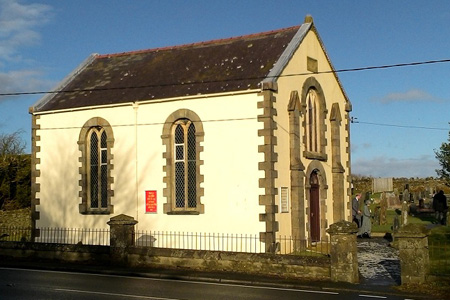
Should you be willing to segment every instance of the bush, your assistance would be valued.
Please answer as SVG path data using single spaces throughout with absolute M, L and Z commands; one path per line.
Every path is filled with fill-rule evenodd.
M 30 155 L 10 155 L 0 163 L 0 208 L 7 209 L 18 209 L 32 206 L 31 205 L 31 166 Z

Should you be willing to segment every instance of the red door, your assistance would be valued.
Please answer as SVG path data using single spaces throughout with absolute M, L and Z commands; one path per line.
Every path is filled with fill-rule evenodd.
M 320 241 L 320 216 L 319 193 L 319 182 L 317 172 L 314 171 L 311 175 L 310 180 L 310 206 L 309 204 L 310 210 L 310 234 L 312 242 Z

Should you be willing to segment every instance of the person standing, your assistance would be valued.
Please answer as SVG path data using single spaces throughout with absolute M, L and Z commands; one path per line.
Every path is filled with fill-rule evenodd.
M 435 217 L 437 221 L 438 224 L 445 225 L 447 224 L 447 216 L 448 208 L 447 199 L 442 190 L 440 190 L 433 198 L 433 208 L 435 212 Z
M 358 237 L 369 238 L 371 237 L 371 219 L 372 215 L 370 207 L 371 201 L 372 200 L 366 200 L 365 201 L 362 213 L 362 223 L 357 235 Z
M 357 193 L 355 197 L 352 201 L 352 214 L 353 222 L 355 222 L 359 229 L 361 226 L 361 216 L 362 216 L 360 208 L 360 203 L 359 201 L 361 197 L 361 193 Z

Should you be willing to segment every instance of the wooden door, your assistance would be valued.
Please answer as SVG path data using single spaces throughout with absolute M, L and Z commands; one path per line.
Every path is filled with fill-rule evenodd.
M 319 182 L 317 172 L 314 171 L 310 177 L 310 220 L 309 219 L 310 225 L 310 237 L 313 242 L 320 241 L 320 210 L 319 187 L 320 189 Z

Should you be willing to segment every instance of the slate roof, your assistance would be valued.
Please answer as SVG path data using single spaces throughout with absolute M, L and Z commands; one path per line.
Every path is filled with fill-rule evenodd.
M 269 75 L 273 76 L 273 68 L 302 26 L 296 26 L 273 31 L 238 37 L 171 47 L 105 55 L 94 54 L 60 84 L 55 93 L 49 94 L 38 101 L 31 110 L 35 112 L 39 112 L 102 105 L 125 103 L 195 95 L 247 90 L 252 89 L 259 89 L 263 80 Z M 303 28 L 303 35 L 307 31 Z M 308 30 L 311 24 L 307 25 Z

